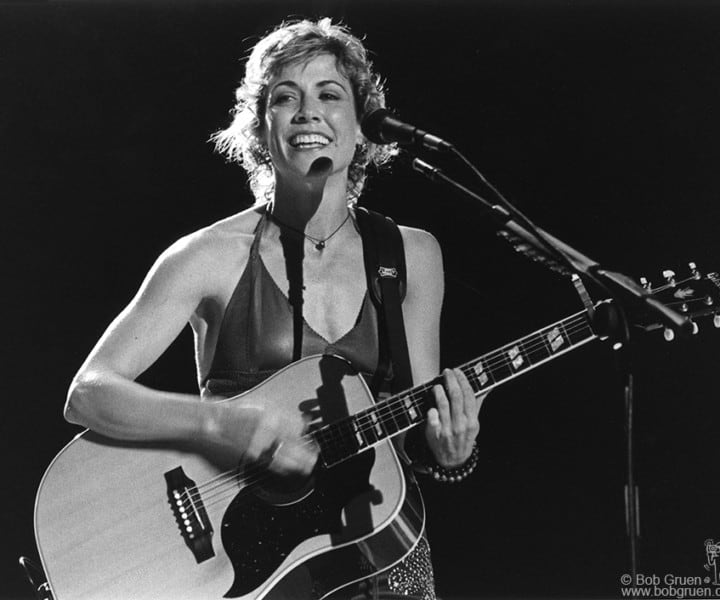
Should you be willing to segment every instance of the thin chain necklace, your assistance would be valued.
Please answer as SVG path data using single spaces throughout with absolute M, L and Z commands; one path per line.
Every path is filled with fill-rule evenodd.
M 349 219 L 352 214 L 348 211 L 347 216 L 333 232 L 324 239 L 312 237 L 304 232 L 285 223 L 278 219 L 275 215 L 270 212 L 267 213 L 272 220 L 282 227 L 290 230 L 298 234 L 303 236 L 314 244 L 316 250 L 321 251 L 326 247 L 326 243 L 336 234 L 338 233 Z

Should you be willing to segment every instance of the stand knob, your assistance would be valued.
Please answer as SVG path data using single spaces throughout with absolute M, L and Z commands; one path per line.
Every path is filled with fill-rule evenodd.
M 690 269 L 692 277 L 696 280 L 702 279 L 701 278 L 701 274 L 697 269 L 696 263 L 692 262 L 691 261 L 688 265 Z

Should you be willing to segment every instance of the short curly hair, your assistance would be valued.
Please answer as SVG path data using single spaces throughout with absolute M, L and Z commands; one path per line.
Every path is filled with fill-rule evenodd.
M 258 203 L 269 201 L 274 191 L 274 174 L 268 151 L 261 140 L 261 130 L 265 116 L 269 80 L 288 65 L 306 62 L 322 54 L 331 54 L 336 57 L 338 70 L 351 82 L 357 115 L 359 120 L 371 110 L 385 106 L 384 87 L 380 78 L 373 70 L 363 43 L 341 24 L 333 24 L 328 17 L 316 21 L 304 20 L 283 23 L 255 44 L 246 63 L 245 75 L 235 93 L 236 101 L 231 113 L 232 121 L 228 127 L 213 134 L 210 139 L 218 152 L 225 155 L 228 160 L 239 163 L 247 172 L 251 189 Z M 348 203 L 356 202 L 364 186 L 367 165 L 372 164 L 378 167 L 387 163 L 398 152 L 395 145 L 378 145 L 366 140 L 363 144 L 358 145 L 348 170 Z

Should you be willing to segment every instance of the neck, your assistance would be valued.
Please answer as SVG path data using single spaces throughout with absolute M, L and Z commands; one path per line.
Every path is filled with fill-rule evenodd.
M 346 189 L 347 181 L 346 177 L 340 178 L 330 177 L 321 181 L 306 180 L 298 184 L 284 181 L 277 179 L 271 210 L 273 216 L 282 223 L 315 238 L 323 239 L 330 235 L 347 216 L 348 211 L 346 195 Z

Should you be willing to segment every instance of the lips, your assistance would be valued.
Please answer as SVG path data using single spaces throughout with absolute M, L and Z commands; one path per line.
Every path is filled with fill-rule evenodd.
M 328 145 L 331 141 L 327 136 L 317 133 L 301 133 L 294 135 L 290 138 L 289 143 L 293 148 L 320 148 Z

